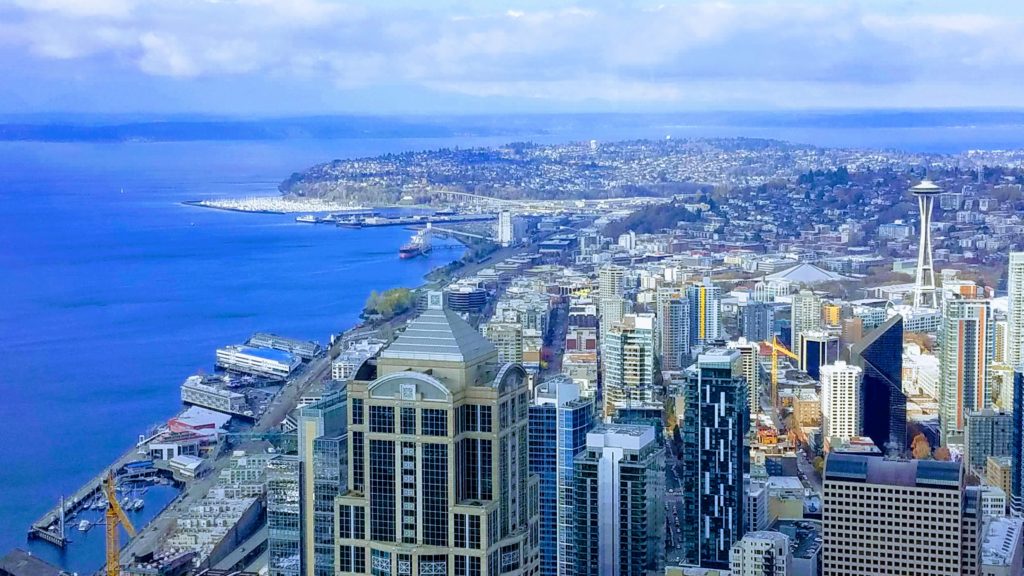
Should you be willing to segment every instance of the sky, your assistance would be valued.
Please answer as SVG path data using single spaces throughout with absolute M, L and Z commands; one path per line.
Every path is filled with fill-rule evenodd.
M 717 110 L 932 108 L 1022 108 L 1024 101 L 1024 2 L 1017 0 L 832 0 L 608 1 L 369 0 L 358 2 L 323 0 L 0 0 L 0 113 L 199 113 L 240 115 L 570 112 L 656 112 Z

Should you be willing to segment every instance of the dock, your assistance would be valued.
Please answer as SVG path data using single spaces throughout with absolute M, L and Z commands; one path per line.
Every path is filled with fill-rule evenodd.
M 107 467 L 77 490 L 74 494 L 60 502 L 30 525 L 27 538 L 42 540 L 63 549 L 67 545 L 68 540 L 65 534 L 61 534 L 58 527 L 61 515 L 61 504 L 64 508 L 64 518 L 69 519 L 84 509 L 85 505 L 91 502 L 103 492 L 102 483 L 106 477 L 108 468 Z M 135 446 L 125 453 L 110 466 L 116 471 L 120 471 L 126 464 L 140 458 Z

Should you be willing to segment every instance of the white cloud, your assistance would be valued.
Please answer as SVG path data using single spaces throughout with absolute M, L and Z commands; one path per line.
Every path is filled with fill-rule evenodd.
M 0 44 L 25 53 L 45 67 L 47 60 L 84 60 L 98 69 L 182 79 L 232 77 L 323 78 L 325 84 L 347 88 L 403 85 L 468 95 L 572 102 L 595 100 L 613 104 L 718 105 L 741 103 L 831 105 L 861 96 L 868 105 L 885 105 L 887 91 L 926 105 L 947 97 L 913 91 L 915 86 L 943 84 L 970 106 L 989 98 L 983 91 L 1000 82 L 1010 87 L 1006 99 L 1018 97 L 1015 86 L 1024 74 L 1024 15 L 990 6 L 929 11 L 931 4 L 901 4 L 902 8 L 871 2 L 822 3 L 805 0 L 746 2 L 739 0 L 681 1 L 659 4 L 612 1 L 550 7 L 529 2 L 508 6 L 481 5 L 423 8 L 418 3 L 380 4 L 300 0 L 18 0 L 6 9 L 0 2 Z

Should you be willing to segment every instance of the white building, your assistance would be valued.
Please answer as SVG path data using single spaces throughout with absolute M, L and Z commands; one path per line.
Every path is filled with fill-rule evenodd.
M 1024 363 L 1024 252 L 1012 252 L 1009 256 L 1009 262 L 1007 283 L 1008 297 L 1008 326 L 1005 355 L 1008 366 L 1015 367 Z
M 1024 571 L 1024 519 L 1018 518 L 996 518 L 987 522 L 984 531 L 984 537 L 981 548 L 982 564 L 982 576 L 1020 576 Z
M 820 367 L 821 390 L 822 436 L 827 442 L 832 438 L 837 438 L 845 442 L 854 437 L 860 436 L 862 431 L 863 409 L 860 391 L 863 377 L 862 368 L 839 361 L 834 364 Z
M 497 240 L 502 247 L 509 247 L 515 243 L 515 236 L 511 212 L 504 210 L 499 213 L 497 229 Z
M 742 539 L 733 544 L 730 553 L 730 568 L 733 576 L 787 576 L 791 574 L 792 559 L 789 539 L 786 535 L 779 532 L 765 531 L 756 531 L 745 534 Z
M 252 416 L 244 413 L 249 410 L 245 395 L 234 391 L 204 383 L 202 376 L 194 375 L 187 378 L 180 388 L 181 399 L 183 403 L 204 407 L 225 413 Z
M 746 526 L 745 531 L 749 533 L 766 529 L 771 524 L 771 519 L 769 513 L 769 492 L 767 486 L 762 482 L 749 482 L 746 488 L 744 518 Z
M 288 377 L 295 368 L 301 363 L 300 359 L 287 352 L 266 348 L 260 348 L 237 345 L 222 347 L 216 351 L 216 362 L 217 366 L 229 371 L 261 377 L 276 379 L 283 379 Z
M 822 299 L 810 290 L 802 290 L 792 297 L 791 320 L 791 342 L 794 346 L 800 342 L 799 336 L 804 332 L 820 330 L 822 323 Z

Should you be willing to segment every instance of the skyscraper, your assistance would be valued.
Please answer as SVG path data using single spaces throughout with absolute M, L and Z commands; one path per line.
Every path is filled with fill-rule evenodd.
M 745 525 L 744 508 L 743 477 L 749 470 L 749 453 L 744 448 L 744 437 L 748 430 L 749 417 L 747 383 L 743 376 L 741 356 L 738 350 L 715 349 L 699 355 L 696 363 L 687 369 L 685 387 L 685 409 L 681 432 L 683 445 L 681 482 L 685 512 L 681 521 L 684 562 L 708 568 L 728 568 L 730 550 L 733 544 L 742 537 Z
M 988 381 L 990 365 L 994 354 L 993 319 L 989 300 L 955 298 L 946 303 L 943 320 L 942 340 L 940 350 L 940 375 L 939 392 L 941 431 L 944 443 L 959 443 L 963 441 L 964 416 L 967 412 L 990 407 L 991 393 Z
M 601 334 L 603 335 L 620 322 L 626 307 L 626 303 L 623 297 L 625 289 L 625 268 L 617 265 L 609 265 L 600 269 L 598 273 L 598 306 Z
M 334 523 L 335 519 L 334 498 L 347 488 L 347 389 L 343 388 L 326 396 L 320 401 L 303 408 L 299 411 L 298 438 L 298 454 L 301 467 L 300 482 L 302 525 L 302 568 L 304 576 L 334 576 Z
M 657 299 L 659 343 L 661 350 L 661 365 L 663 370 L 680 370 L 689 359 L 690 353 L 690 309 L 689 302 L 678 286 L 664 286 L 658 288 Z
M 688 286 L 686 291 L 690 306 L 690 339 L 691 345 L 721 339 L 722 335 L 721 326 L 721 288 L 713 284 L 709 278 L 705 278 L 699 283 L 695 283 Z
M 810 290 L 802 290 L 792 297 L 791 320 L 791 347 L 798 348 L 800 341 L 800 335 L 805 332 L 821 330 L 822 325 L 822 299 Z
M 654 427 L 639 425 L 601 424 L 587 434 L 586 449 L 575 458 L 574 498 L 576 557 L 576 576 L 643 576 L 663 569 L 665 548 L 664 468 L 665 464 L 664 449 L 657 443 Z
M 1006 363 L 1013 368 L 1020 366 L 1024 361 L 1024 252 L 1010 252 L 1007 279 L 1008 307 L 1006 349 Z
M 942 189 L 929 180 L 925 179 L 909 190 L 918 199 L 920 216 L 920 226 L 918 259 L 913 304 L 915 308 L 925 307 L 938 308 L 938 296 L 936 288 L 931 245 L 931 228 L 932 210 L 935 197 L 942 193 Z
M 967 471 L 972 471 L 980 476 L 984 475 L 989 457 L 1003 457 L 1011 455 L 1014 418 L 1012 413 L 987 409 L 966 412 L 965 425 L 965 447 L 964 460 Z
M 799 359 L 799 368 L 813 378 L 818 379 L 820 374 L 819 370 L 822 365 L 834 362 L 838 359 L 839 348 L 838 343 L 838 338 L 825 331 L 819 330 L 803 331 L 799 337 L 797 351 Z
M 540 513 L 540 573 L 561 576 L 575 575 L 576 556 L 574 503 L 574 457 L 585 449 L 587 433 L 595 426 L 594 398 L 580 398 L 579 387 L 567 378 L 559 377 L 539 384 L 529 413 L 530 439 L 530 472 L 539 477 Z
M 654 316 L 650 314 L 630 314 L 625 316 L 620 324 L 606 333 L 602 351 L 604 371 L 603 383 L 606 415 L 614 414 L 617 406 L 629 401 L 649 402 L 655 399 L 654 380 Z
M 923 460 L 893 460 L 871 456 L 831 453 L 827 457 L 823 477 L 823 573 L 832 576 L 877 576 L 883 574 L 926 574 L 940 576 L 958 576 L 977 573 L 978 524 L 981 512 L 966 491 L 960 463 Z
M 863 377 L 862 369 L 839 360 L 834 364 L 822 366 L 820 371 L 821 391 L 822 437 L 827 444 L 831 444 L 832 438 L 847 442 L 853 437 L 861 435 L 863 414 L 862 397 L 861 393 Z
M 851 347 L 851 363 L 863 370 L 861 395 L 863 434 L 869 437 L 884 452 L 891 449 L 902 453 L 907 447 L 906 397 L 902 388 L 902 365 L 903 323 L 901 315 L 894 315 Z
M 514 230 L 511 213 L 507 210 L 502 210 L 499 214 L 497 228 L 497 240 L 502 247 L 510 247 L 515 241 Z
M 741 337 L 738 341 L 731 341 L 727 343 L 727 348 L 738 350 L 741 356 L 741 363 L 743 375 L 747 382 L 748 394 L 748 409 L 750 414 L 755 414 L 761 411 L 760 400 L 761 389 L 760 384 L 760 344 Z
M 529 392 L 523 367 L 498 361 L 497 349 L 456 314 L 443 308 L 440 292 L 428 293 L 428 308 L 379 356 L 374 380 L 349 382 L 349 491 L 337 499 L 338 519 L 336 574 L 484 574 L 529 574 L 540 569 L 536 542 L 538 526 L 538 478 L 529 474 L 528 441 Z
M 765 302 L 749 301 L 739 306 L 740 326 L 740 334 L 751 342 L 769 341 L 774 333 L 774 308 L 772 304 Z
M 268 532 L 267 555 L 268 576 L 298 576 L 302 575 L 301 550 L 302 546 L 300 514 L 300 466 L 297 457 L 284 456 L 268 462 L 266 475 L 267 489 L 267 526 Z
M 1014 424 L 1012 428 L 1011 467 L 1010 473 L 1011 487 L 1011 508 L 1015 517 L 1024 516 L 1024 368 L 1019 368 L 1014 372 L 1013 389 L 1013 412 Z

